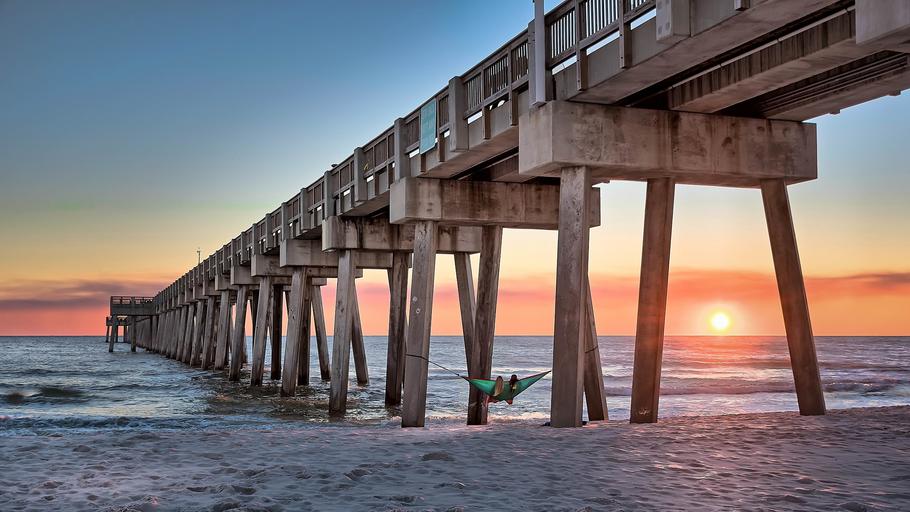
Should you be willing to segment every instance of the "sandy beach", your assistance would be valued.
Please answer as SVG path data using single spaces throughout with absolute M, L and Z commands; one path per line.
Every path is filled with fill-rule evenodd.
M 832 411 L 827 417 L 800 417 L 793 412 L 668 419 L 656 425 L 631 425 L 618 420 L 577 429 L 551 429 L 528 422 L 508 422 L 472 429 L 453 422 L 435 422 L 425 429 L 400 429 L 391 424 L 368 427 L 326 426 L 293 431 L 176 432 L 0 437 L 0 510 L 211 511 L 382 510 L 910 510 L 910 406 Z

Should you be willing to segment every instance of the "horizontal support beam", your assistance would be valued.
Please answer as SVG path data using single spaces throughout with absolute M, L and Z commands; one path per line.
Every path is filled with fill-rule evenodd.
M 790 37 L 743 56 L 683 83 L 673 86 L 668 92 L 669 109 L 705 113 L 716 112 L 819 73 L 870 54 L 875 50 L 855 45 L 854 37 L 854 13 L 845 11 L 840 15 Z
M 334 216 L 324 220 L 322 234 L 322 249 L 326 250 L 393 251 L 413 252 L 414 244 L 414 225 L 406 224 L 393 224 L 386 218 L 342 217 Z M 441 226 L 438 232 L 438 253 L 480 253 L 481 235 L 481 228 L 470 226 Z
M 230 284 L 234 286 L 243 285 L 259 285 L 258 280 L 253 278 L 251 272 L 250 266 L 236 265 L 231 266 L 230 279 Z
M 321 240 L 304 240 L 291 239 L 280 242 L 279 266 L 286 267 L 296 266 L 311 267 L 328 267 L 337 269 L 338 263 L 338 252 L 323 251 Z M 357 252 L 356 263 L 357 268 L 374 269 L 386 269 L 391 268 L 392 254 L 384 252 L 367 252 Z
M 285 267 L 280 266 L 279 256 L 271 255 L 254 254 L 251 259 L 250 271 L 252 277 L 291 277 L 292 273 L 290 269 Z
M 856 0 L 856 40 L 859 45 L 890 48 L 903 51 L 910 49 L 910 3 L 905 0 Z
M 217 292 L 235 290 L 236 288 L 231 284 L 230 279 L 230 274 L 226 274 L 216 273 L 214 279 L 214 288 Z
M 678 183 L 724 186 L 757 187 L 763 179 L 784 179 L 788 184 L 817 178 L 816 125 L 790 121 L 777 121 L 717 115 L 617 107 L 556 101 L 552 102 L 520 118 L 519 173 L 536 176 L 558 176 L 561 168 L 581 166 L 590 168 L 594 181 L 623 180 L 642 180 L 665 177 L 676 179 Z
M 474 181 L 442 180 L 422 178 L 407 178 L 394 183 L 390 190 L 390 221 L 395 224 L 422 221 L 436 221 L 443 225 L 477 226 L 493 225 L 511 228 L 540 229 L 558 229 L 559 185 L 546 184 L 509 183 Z M 596 188 L 591 188 L 591 226 L 599 226 L 600 212 L 600 194 Z

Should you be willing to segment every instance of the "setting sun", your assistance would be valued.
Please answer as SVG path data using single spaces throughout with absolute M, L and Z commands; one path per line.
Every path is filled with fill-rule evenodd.
M 716 312 L 711 316 L 710 321 L 711 326 L 715 331 L 719 332 L 723 332 L 727 330 L 730 326 L 731 322 L 729 315 L 723 312 Z

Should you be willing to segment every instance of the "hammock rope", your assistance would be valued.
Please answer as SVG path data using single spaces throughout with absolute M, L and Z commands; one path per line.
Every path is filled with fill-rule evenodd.
M 451 369 L 430 360 L 425 356 L 414 354 L 405 354 L 409 357 L 415 357 L 421 359 L 465 380 L 473 387 L 477 389 L 486 395 L 490 401 L 505 401 L 510 404 L 515 397 L 545 376 L 551 371 L 548 371 L 532 375 L 512 382 L 504 381 L 504 386 L 497 390 L 497 380 L 472 378 L 466 377 Z

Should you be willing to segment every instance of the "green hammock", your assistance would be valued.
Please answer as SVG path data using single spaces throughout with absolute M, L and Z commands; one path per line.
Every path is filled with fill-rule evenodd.
M 535 374 L 515 381 L 514 385 L 507 381 L 502 381 L 502 386 L 497 394 L 497 380 L 481 379 L 462 377 L 474 387 L 489 397 L 489 400 L 494 402 L 503 401 L 511 404 L 513 399 L 522 392 L 538 381 L 551 371 Z
M 551 372 L 547 371 L 529 376 L 521 379 L 516 378 L 514 382 L 501 379 L 487 379 L 471 378 L 464 376 L 421 355 L 407 354 L 410 357 L 415 357 L 421 359 L 465 380 L 472 386 L 486 395 L 488 401 L 495 402 L 504 401 L 511 405 L 514 398 L 545 376 Z

